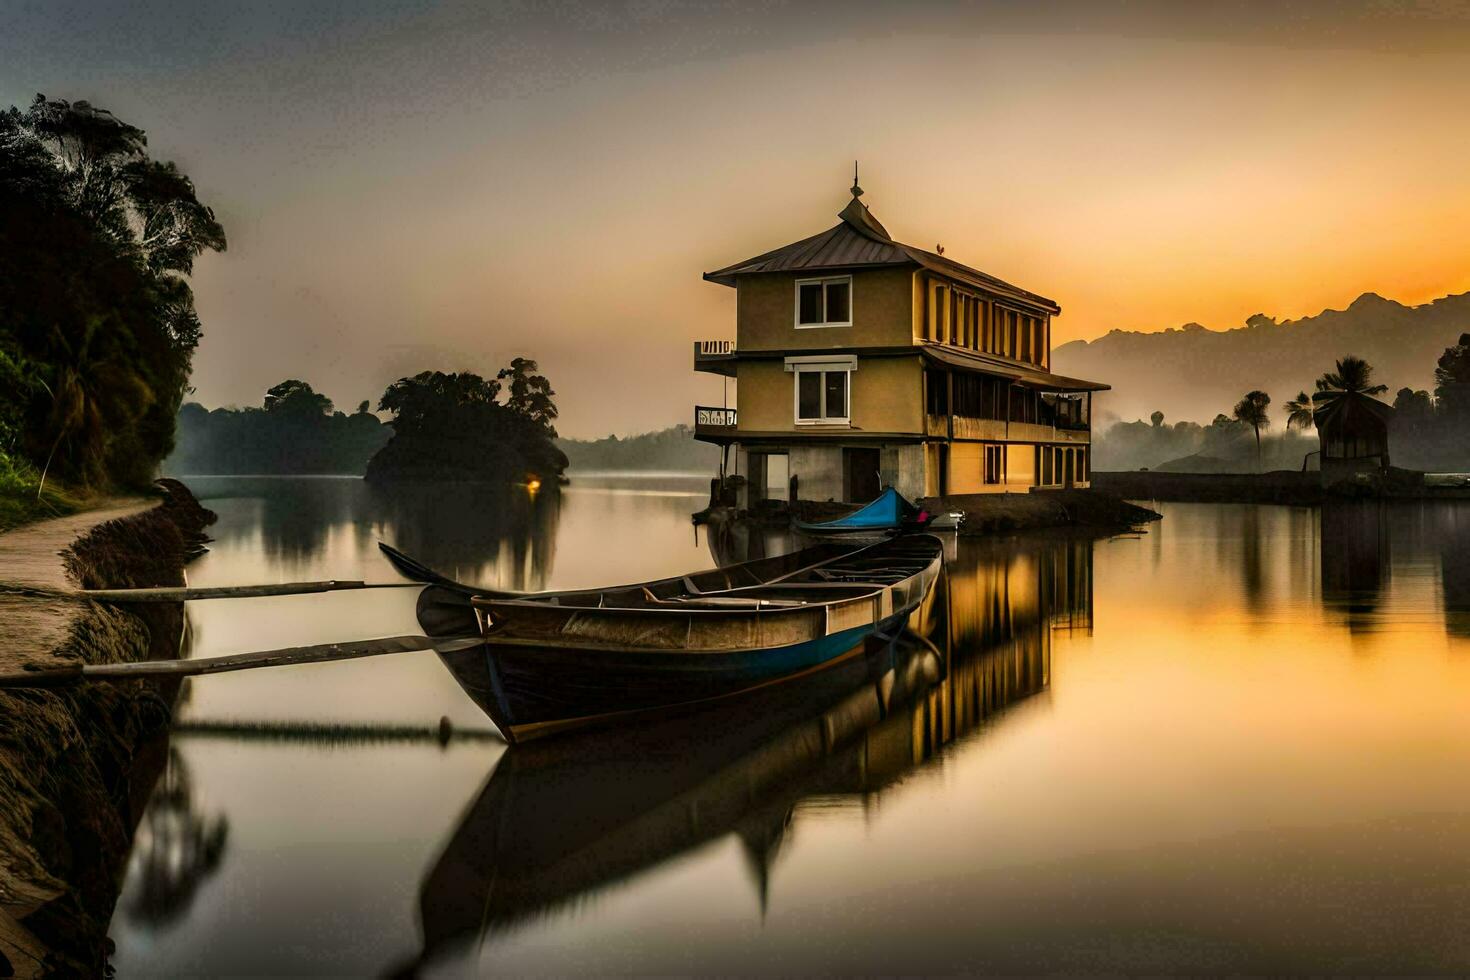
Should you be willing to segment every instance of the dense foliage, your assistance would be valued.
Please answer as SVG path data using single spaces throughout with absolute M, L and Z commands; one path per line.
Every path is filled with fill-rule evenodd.
M 85 102 L 70 103 L 38 96 L 28 108 L 0 111 L 0 447 L 6 469 L 18 472 L 30 466 L 85 488 L 146 484 L 172 446 L 175 420 L 201 330 L 187 278 L 196 257 L 206 250 L 224 250 L 226 237 L 211 211 L 197 200 L 191 181 L 172 164 L 149 158 L 144 132 Z
M 386 443 L 391 433 L 370 410 L 365 400 L 351 416 L 334 410 L 332 400 L 314 391 L 310 384 L 292 378 L 268 389 L 262 408 L 208 410 L 196 403 L 184 404 L 178 416 L 177 448 L 164 465 L 172 474 L 363 474 L 371 457 Z
M 510 483 L 555 481 L 567 466 L 567 457 L 556 447 L 553 420 L 558 416 L 549 382 L 537 373 L 536 362 L 518 357 L 492 380 L 472 373 L 425 372 L 397 381 L 385 391 L 378 409 L 392 413 L 393 438 L 371 459 L 366 474 L 369 480 L 456 480 Z M 503 381 L 508 383 L 502 400 Z

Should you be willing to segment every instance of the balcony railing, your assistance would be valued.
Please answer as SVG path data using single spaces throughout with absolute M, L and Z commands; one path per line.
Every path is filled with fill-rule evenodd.
M 695 406 L 695 424 L 696 430 L 706 430 L 713 431 L 717 430 L 732 431 L 736 429 L 738 422 L 736 408 Z

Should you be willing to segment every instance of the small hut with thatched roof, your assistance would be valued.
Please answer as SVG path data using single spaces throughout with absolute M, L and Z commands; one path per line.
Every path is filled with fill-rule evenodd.
M 1388 430 L 1394 410 L 1391 406 L 1359 391 L 1327 390 L 1314 394 L 1314 420 L 1320 442 L 1320 467 L 1324 484 L 1363 473 L 1377 473 L 1387 470 L 1390 465 Z

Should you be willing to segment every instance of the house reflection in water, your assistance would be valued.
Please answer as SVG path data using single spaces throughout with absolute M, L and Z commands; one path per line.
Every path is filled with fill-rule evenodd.
M 1349 630 L 1363 629 L 1370 623 L 1388 583 L 1392 558 L 1388 521 L 1383 505 L 1375 500 L 1331 503 L 1323 506 L 1321 513 L 1321 557 L 1322 597 L 1326 606 L 1346 612 Z
M 1400 600 L 1441 606 L 1446 634 L 1459 638 L 1470 638 L 1470 507 L 1457 502 L 1395 503 L 1366 500 L 1335 502 L 1322 506 L 1320 536 L 1321 596 L 1326 608 L 1341 613 L 1350 632 L 1361 633 L 1384 628 L 1386 596 L 1401 594 Z M 1438 565 L 1438 581 L 1431 585 L 1424 575 Z M 1423 594 L 1431 590 L 1439 592 L 1437 597 Z M 1419 588 L 1417 597 L 1414 588 L 1417 576 Z
M 755 900 L 764 915 L 773 867 L 803 806 L 869 806 L 911 772 L 937 758 L 945 745 L 996 722 L 1006 708 L 1048 688 L 1054 630 L 1092 628 L 1092 542 L 1085 540 L 1053 539 L 993 547 L 966 544 L 937 589 L 933 609 L 896 642 L 870 642 L 866 655 L 762 694 L 660 724 L 508 748 L 421 885 L 422 963 L 556 913 L 572 914 L 583 899 L 716 839 L 737 835 L 750 868 Z

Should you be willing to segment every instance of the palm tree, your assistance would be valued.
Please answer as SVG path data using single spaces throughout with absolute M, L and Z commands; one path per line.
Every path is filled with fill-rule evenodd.
M 40 476 L 36 495 L 39 500 L 48 474 L 61 446 L 68 445 L 72 472 L 84 485 L 103 486 L 107 479 L 106 457 L 110 434 L 134 423 L 154 400 L 154 391 L 117 349 L 107 351 L 94 342 L 102 333 L 102 322 L 94 318 L 86 324 L 81 337 L 70 341 L 59 328 L 52 326 L 57 358 L 48 387 L 51 403 L 47 426 L 53 439 Z
M 1329 400 L 1345 393 L 1351 393 L 1373 396 L 1381 395 L 1388 390 L 1387 385 L 1381 384 L 1375 385 L 1371 384 L 1372 368 L 1365 360 L 1354 355 L 1348 355 L 1336 361 L 1335 371 L 1325 373 L 1315 382 L 1320 402 L 1323 395 Z
M 1287 402 L 1285 406 L 1289 414 L 1286 423 L 1288 430 L 1294 425 L 1304 430 L 1315 426 L 1315 420 L 1312 399 L 1306 392 L 1302 391 L 1293 399 Z
M 1269 425 L 1267 410 L 1271 400 L 1269 395 L 1259 390 L 1254 390 L 1247 393 L 1235 407 L 1233 413 L 1235 419 L 1253 428 L 1255 434 L 1258 458 L 1258 471 L 1262 465 L 1262 455 L 1260 429 Z

